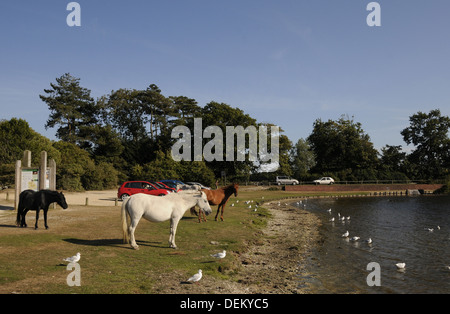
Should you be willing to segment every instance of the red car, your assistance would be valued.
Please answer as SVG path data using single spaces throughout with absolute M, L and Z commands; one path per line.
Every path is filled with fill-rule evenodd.
M 118 198 L 123 200 L 128 197 L 134 194 L 141 193 L 152 195 L 161 196 L 167 195 L 172 192 L 166 189 L 159 188 L 155 186 L 149 182 L 145 181 L 126 181 L 119 187 L 118 192 Z

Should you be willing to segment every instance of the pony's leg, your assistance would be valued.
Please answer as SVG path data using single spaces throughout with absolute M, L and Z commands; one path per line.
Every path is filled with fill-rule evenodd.
M 221 206 L 219 203 L 217 210 L 216 216 L 215 217 L 215 221 L 217 221 L 218 213 L 219 215 L 220 207 Z
M 131 219 L 130 225 L 128 228 L 128 232 L 130 236 L 130 244 L 133 249 L 138 250 L 139 248 L 135 240 L 135 236 L 134 233 L 138 223 L 138 221 Z
M 47 224 L 47 216 L 48 208 L 45 208 L 43 209 L 44 213 L 44 220 L 45 228 L 47 229 L 49 228 Z
M 170 245 L 170 247 L 176 249 L 177 247 L 175 243 L 175 238 L 177 226 L 179 221 L 181 217 L 179 218 L 172 218 L 171 220 L 170 235 L 169 239 Z
M 199 209 L 198 220 L 199 224 L 200 222 L 201 224 L 202 220 L 206 222 L 207 220 L 206 221 L 206 216 L 203 210 L 201 209 Z
M 221 213 L 221 220 L 224 221 L 223 215 L 225 206 L 227 202 L 226 200 L 225 203 L 222 204 Z
M 207 221 L 205 212 L 202 210 L 202 214 L 204 222 L 206 222 Z
M 25 222 L 26 215 L 29 210 L 30 209 L 24 209 L 22 213 L 20 227 L 27 227 L 26 220 Z
M 36 216 L 35 229 L 38 229 L 38 225 L 39 213 L 40 209 L 38 208 L 36 211 Z

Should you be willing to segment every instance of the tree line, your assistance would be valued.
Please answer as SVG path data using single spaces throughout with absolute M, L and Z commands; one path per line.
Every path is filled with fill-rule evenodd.
M 279 137 L 279 168 L 274 172 L 262 172 L 260 164 L 248 160 L 248 155 L 245 161 L 186 161 L 176 162 L 171 158 L 170 149 L 176 140 L 170 136 L 174 126 L 183 125 L 193 130 L 194 118 L 202 118 L 202 127 L 219 126 L 225 134 L 225 126 L 271 126 L 266 123 L 261 123 L 240 109 L 226 104 L 213 101 L 203 106 L 199 105 L 196 100 L 185 96 L 165 96 L 157 85 L 151 84 L 144 90 L 122 88 L 95 99 L 91 96 L 91 91 L 80 85 L 80 79 L 67 73 L 58 78 L 38 97 L 48 105 L 50 113 L 45 128 L 55 128 L 58 141 L 52 141 L 32 130 L 26 121 L 16 118 L 0 121 L 0 142 L 3 148 L 0 152 L 0 184 L 11 185 L 14 179 L 14 161 L 22 158 L 23 151 L 29 149 L 36 158 L 43 149 L 57 162 L 57 176 L 58 188 L 72 190 L 112 188 L 124 180 L 157 180 L 170 178 L 185 181 L 197 181 L 210 186 L 225 173 L 227 179 L 242 182 L 253 180 L 273 182 L 276 175 L 290 175 L 302 181 L 309 181 L 320 176 L 331 176 L 338 180 L 354 181 L 369 180 L 441 180 L 449 177 L 450 160 L 449 117 L 442 115 L 438 108 L 427 113 L 418 112 L 410 117 L 410 126 L 401 131 L 405 144 L 414 146 L 410 153 L 403 152 L 401 146 L 386 145 L 378 152 L 360 123 L 345 115 L 335 120 L 315 120 L 310 135 L 300 139 L 294 144 L 282 131 Z

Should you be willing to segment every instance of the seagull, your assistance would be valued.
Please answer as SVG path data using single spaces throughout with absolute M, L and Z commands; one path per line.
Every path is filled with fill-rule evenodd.
M 440 230 L 440 226 L 438 224 L 437 229 Z
M 406 264 L 404 263 L 399 263 L 395 264 L 398 269 L 405 269 Z
M 326 211 L 329 213 L 331 213 L 331 208 Z
M 350 216 L 347 216 L 346 219 L 349 220 L 350 220 Z
M 199 281 L 202 277 L 202 271 L 203 270 L 199 269 L 198 273 L 195 274 L 186 281 L 190 282 L 194 282 L 194 283 Z
M 349 232 L 347 231 L 341 236 L 344 237 L 348 237 L 349 236 Z
M 368 243 L 366 244 L 371 244 L 372 243 L 372 239 L 370 238 L 364 242 Z
M 434 228 L 426 228 L 429 232 L 433 232 L 434 230 Z
M 233 204 L 232 202 L 231 207 L 234 207 L 234 203 Z
M 69 257 L 62 260 L 70 263 L 76 263 L 80 260 L 81 256 L 79 252 L 77 254 L 71 257 Z
M 334 222 L 335 218 L 334 217 L 329 220 L 330 222 Z
M 223 259 L 226 255 L 226 250 L 221 251 L 223 252 L 219 252 L 215 254 L 211 254 L 211 256 L 219 259 Z
M 357 236 L 352 237 L 350 240 L 353 241 L 357 241 L 361 238 Z

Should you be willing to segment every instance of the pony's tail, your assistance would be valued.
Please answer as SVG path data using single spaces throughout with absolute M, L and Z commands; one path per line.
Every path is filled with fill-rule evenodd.
M 23 211 L 23 198 L 21 194 L 19 197 L 19 202 L 17 211 L 16 224 L 18 226 L 20 226 L 21 222 L 21 218 Z
M 129 223 L 127 218 L 129 214 L 126 208 L 127 203 L 129 199 L 130 198 L 127 198 L 123 200 L 123 202 L 121 212 L 121 216 L 123 235 L 123 242 L 125 243 L 129 243 L 129 233 L 128 231 Z
M 16 224 L 18 226 L 20 225 L 21 215 L 20 205 L 17 211 Z
M 190 207 L 190 211 L 191 215 L 199 216 L 198 215 L 198 214 L 196 210 L 195 211 L 195 207 L 194 205 L 191 209 Z

